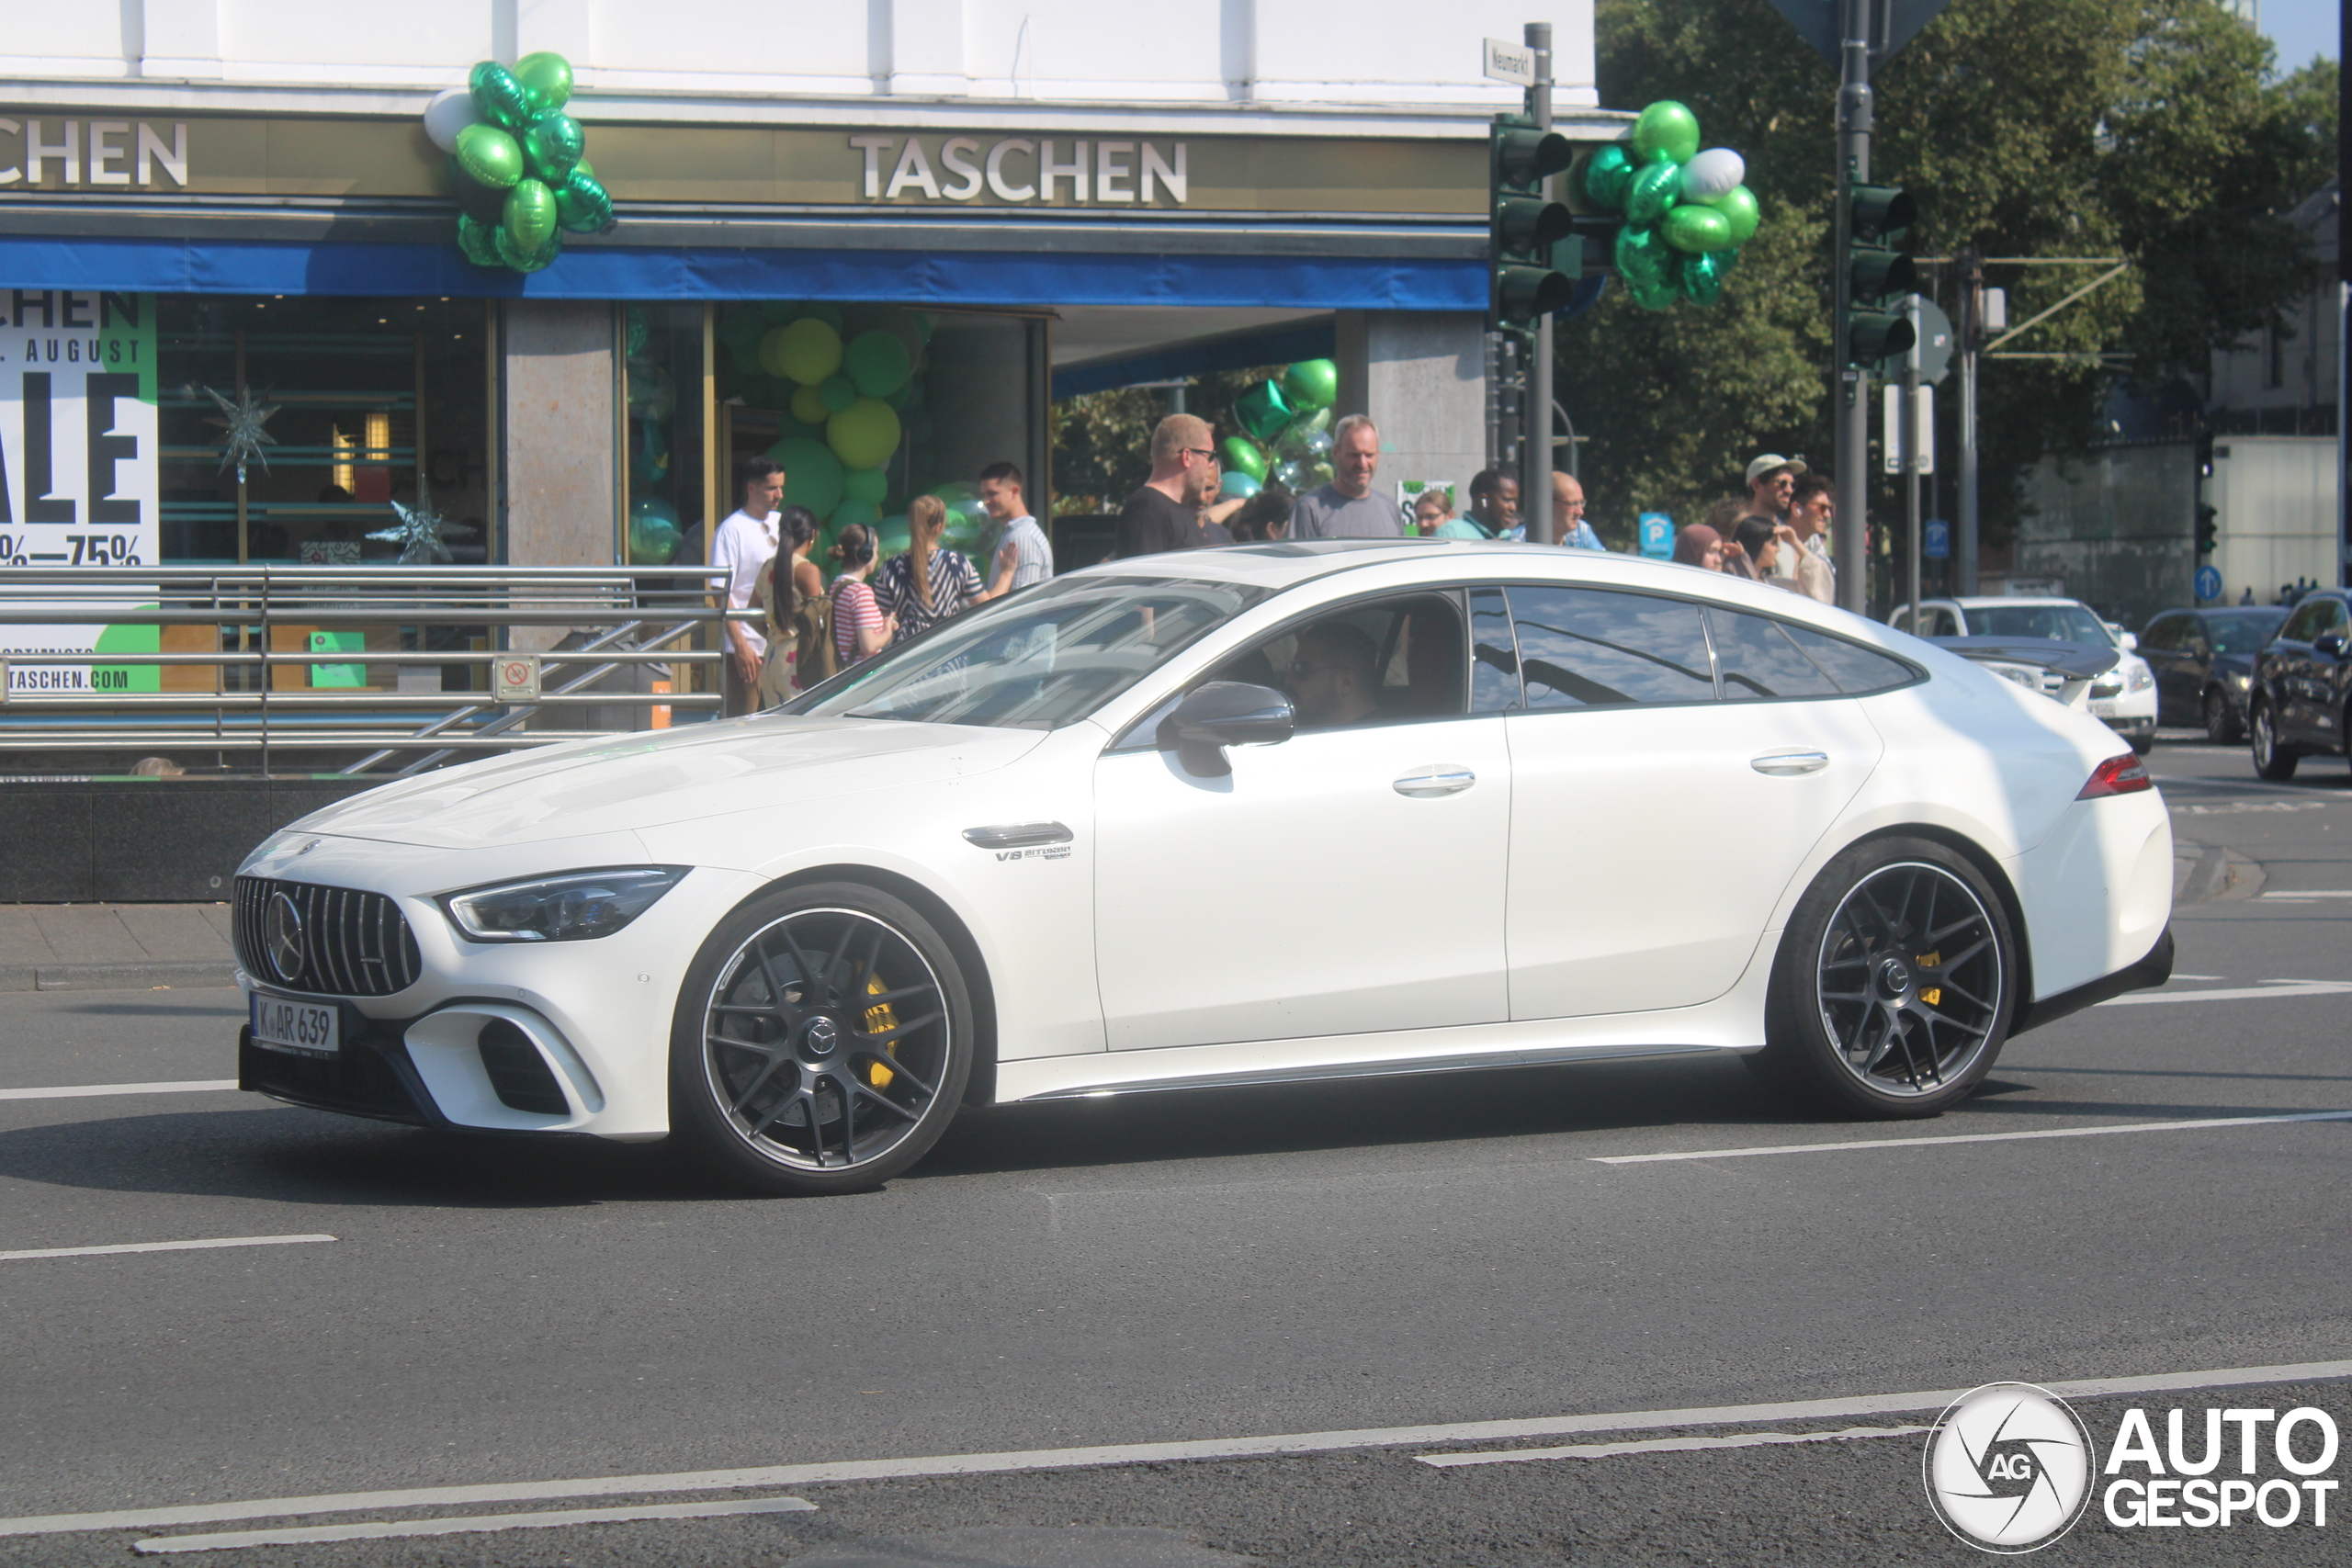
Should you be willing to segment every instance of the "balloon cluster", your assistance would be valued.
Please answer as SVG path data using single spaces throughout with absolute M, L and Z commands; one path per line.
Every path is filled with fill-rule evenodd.
M 1629 142 L 1611 143 L 1585 155 L 1574 175 L 1577 187 L 1590 206 L 1626 217 L 1613 253 L 1616 267 L 1637 306 L 1661 311 L 1681 299 L 1701 306 L 1714 304 L 1740 250 L 1759 226 L 1758 202 L 1744 182 L 1746 170 L 1741 154 L 1724 147 L 1700 151 L 1700 127 L 1694 114 L 1680 102 L 1663 100 L 1648 105 L 1637 117 Z
M 461 211 L 457 229 L 457 244 L 474 265 L 531 273 L 548 266 L 560 252 L 561 232 L 596 233 L 614 226 L 611 198 L 584 159 L 584 134 L 565 110 L 572 91 L 572 70 L 563 56 L 544 51 L 525 55 L 512 69 L 488 60 L 473 66 L 467 87 L 447 89 L 428 101 L 423 121 L 428 138 L 447 154 Z
M 1296 495 L 1330 480 L 1333 475 L 1330 427 L 1337 391 L 1337 367 L 1330 359 L 1313 359 L 1291 365 L 1281 375 L 1252 385 L 1235 400 L 1232 415 L 1247 434 L 1229 436 L 1222 443 L 1223 479 L 1219 494 L 1226 498 L 1252 496 L 1271 479 Z

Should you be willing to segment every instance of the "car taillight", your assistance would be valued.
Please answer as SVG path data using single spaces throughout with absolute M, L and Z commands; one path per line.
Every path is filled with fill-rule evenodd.
M 2144 791 L 2153 788 L 2153 782 L 2144 764 L 2137 755 L 2128 752 L 2106 760 L 2098 766 L 2078 794 L 2077 799 L 2090 799 Z

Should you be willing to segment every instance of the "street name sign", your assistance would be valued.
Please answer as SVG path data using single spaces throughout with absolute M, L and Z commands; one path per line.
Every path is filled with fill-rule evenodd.
M 1484 39 L 1484 75 L 1488 78 L 1506 82 L 1526 88 L 1536 85 L 1535 50 L 1489 38 Z

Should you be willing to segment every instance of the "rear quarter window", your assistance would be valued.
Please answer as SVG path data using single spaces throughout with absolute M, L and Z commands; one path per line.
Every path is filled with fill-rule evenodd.
M 1896 689 L 1923 678 L 1920 670 L 1890 655 L 1813 629 L 1782 623 L 1782 630 L 1845 694 L 1859 695 Z

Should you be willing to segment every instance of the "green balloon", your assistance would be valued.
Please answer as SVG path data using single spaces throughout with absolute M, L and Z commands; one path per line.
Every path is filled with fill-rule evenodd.
M 905 553 L 910 547 L 910 531 L 908 520 L 903 514 L 882 518 L 876 525 L 876 547 L 877 561 Z
M 820 517 L 829 515 L 841 502 L 843 491 L 844 472 L 841 461 L 826 445 L 819 441 L 803 437 L 786 437 L 772 445 L 764 454 L 786 469 L 786 502 L 803 506 Z
M 747 354 L 756 360 L 756 347 L 766 325 L 756 309 L 731 304 L 721 310 L 715 336 L 741 356 Z
M 1732 231 L 1727 218 L 1714 208 L 1703 205 L 1680 205 L 1668 213 L 1660 230 L 1667 243 L 1678 251 L 1692 254 L 1705 254 L 1728 248 L 1732 243 Z
M 1299 362 L 1289 367 L 1282 378 L 1282 390 L 1293 408 L 1302 410 L 1327 410 L 1335 402 L 1337 394 L 1337 367 L 1333 361 L 1324 358 Z
M 650 341 L 650 319 L 643 306 L 632 304 L 626 309 L 624 316 L 624 341 L 625 357 L 634 359 L 643 356 Z
M 902 436 L 902 427 L 897 413 L 878 399 L 860 398 L 847 409 L 833 413 L 827 424 L 827 443 L 845 466 L 854 468 L 874 468 L 882 467 L 897 450 Z
M 465 128 L 458 136 L 455 155 L 461 173 L 486 187 L 511 188 L 525 175 L 523 153 L 514 136 L 494 125 L 478 124 Z
M 1741 245 L 1753 236 L 1760 223 L 1760 211 L 1757 198 L 1751 189 L 1743 184 L 1735 187 L 1710 205 L 1728 221 L 1732 245 Z
M 1678 271 L 1678 281 L 1682 297 L 1698 306 L 1712 306 L 1719 299 L 1723 287 L 1722 270 L 1715 254 L 1694 254 L 1683 256 Z
M 536 253 L 557 232 L 558 215 L 554 194 L 545 183 L 528 177 L 518 181 L 508 194 L 502 227 L 518 251 Z
M 1261 441 L 1272 441 L 1290 422 L 1293 412 L 1275 382 L 1268 380 L 1252 385 L 1236 400 L 1233 408 L 1234 416 L 1247 433 Z
M 656 496 L 641 496 L 631 502 L 628 533 L 629 561 L 634 566 L 669 566 L 683 545 L 683 533 L 674 509 L 666 502 Z
M 467 215 L 460 215 L 457 221 L 457 243 L 468 260 L 477 266 L 496 267 L 503 265 L 495 242 L 496 229 Z
M 843 485 L 844 495 L 847 499 L 864 502 L 879 506 L 888 497 L 888 480 L 886 471 L 878 468 L 851 470 L 845 474 Z
M 667 369 L 642 360 L 632 360 L 628 363 L 628 402 L 631 415 L 665 423 L 674 416 L 677 401 L 675 381 Z
M 820 321 L 839 334 L 844 324 L 843 313 L 838 306 L 828 303 L 819 302 L 798 307 L 798 317 Z
M 1220 500 L 1245 499 L 1256 495 L 1261 488 L 1261 479 L 1238 471 L 1227 471 L 1221 479 L 1219 492 Z
M 1623 143 L 1610 143 L 1587 154 L 1577 179 L 1586 201 L 1602 212 L 1623 211 L 1634 169 L 1633 162 Z
M 549 112 L 530 122 L 522 132 L 521 144 L 533 174 L 553 187 L 560 187 L 578 165 L 584 148 L 584 137 L 578 123 L 561 112 Z
M 1222 442 L 1223 466 L 1228 475 L 1241 474 L 1260 482 L 1265 478 L 1267 464 L 1265 454 L 1256 444 L 1242 436 L 1228 436 Z
M 836 374 L 827 378 L 816 389 L 823 407 L 829 415 L 846 410 L 858 400 L 859 392 L 855 383 L 847 375 Z
M 840 370 L 843 350 L 836 329 L 811 317 L 804 317 L 763 336 L 761 352 L 763 363 L 771 374 L 786 377 L 804 386 L 818 386 Z
M 792 389 L 788 394 L 789 410 L 795 418 L 820 432 L 823 424 L 832 411 L 826 403 L 820 387 L 797 385 L 784 378 L 781 384 Z
M 538 51 L 525 55 L 515 62 L 512 74 L 521 89 L 526 103 L 535 114 L 544 115 L 563 109 L 574 88 L 572 70 L 565 57 L 551 51 Z
M 1694 156 L 1700 146 L 1700 127 L 1695 115 L 1684 105 L 1675 100 L 1660 100 L 1646 107 L 1637 118 L 1632 138 L 1634 148 L 1645 164 L 1662 155 L 1678 165 Z
M 582 163 L 575 168 L 557 192 L 559 221 L 567 231 L 582 233 L 599 233 L 611 227 L 614 221 L 611 197 Z
M 1669 279 L 1672 256 L 1654 228 L 1628 226 L 1621 231 L 1614 246 L 1614 259 L 1617 268 L 1630 290 L 1644 283 L 1661 283 Z
M 518 272 L 532 273 L 544 269 L 555 260 L 560 250 L 560 235 L 550 234 L 537 250 L 527 250 L 515 244 L 509 231 L 503 225 L 492 231 L 494 245 L 502 264 Z
M 512 73 L 495 62 L 484 61 L 475 65 L 469 73 L 469 87 L 476 107 L 486 120 L 510 130 L 519 129 L 536 115 L 522 86 Z
M 829 515 L 828 521 L 835 530 L 854 524 L 873 526 L 880 523 L 881 515 L 878 504 L 853 498 L 845 498 L 837 503 Z M 877 560 L 883 554 L 877 547 Z
M 913 357 L 906 341 L 894 332 L 870 330 L 858 333 L 844 347 L 842 366 L 857 394 L 876 398 L 888 397 L 906 385 L 911 373 Z
M 1629 225 L 1646 225 L 1656 223 L 1678 204 L 1680 188 L 1680 169 L 1679 164 L 1660 163 L 1645 166 L 1634 177 L 1630 187 L 1625 209 Z

